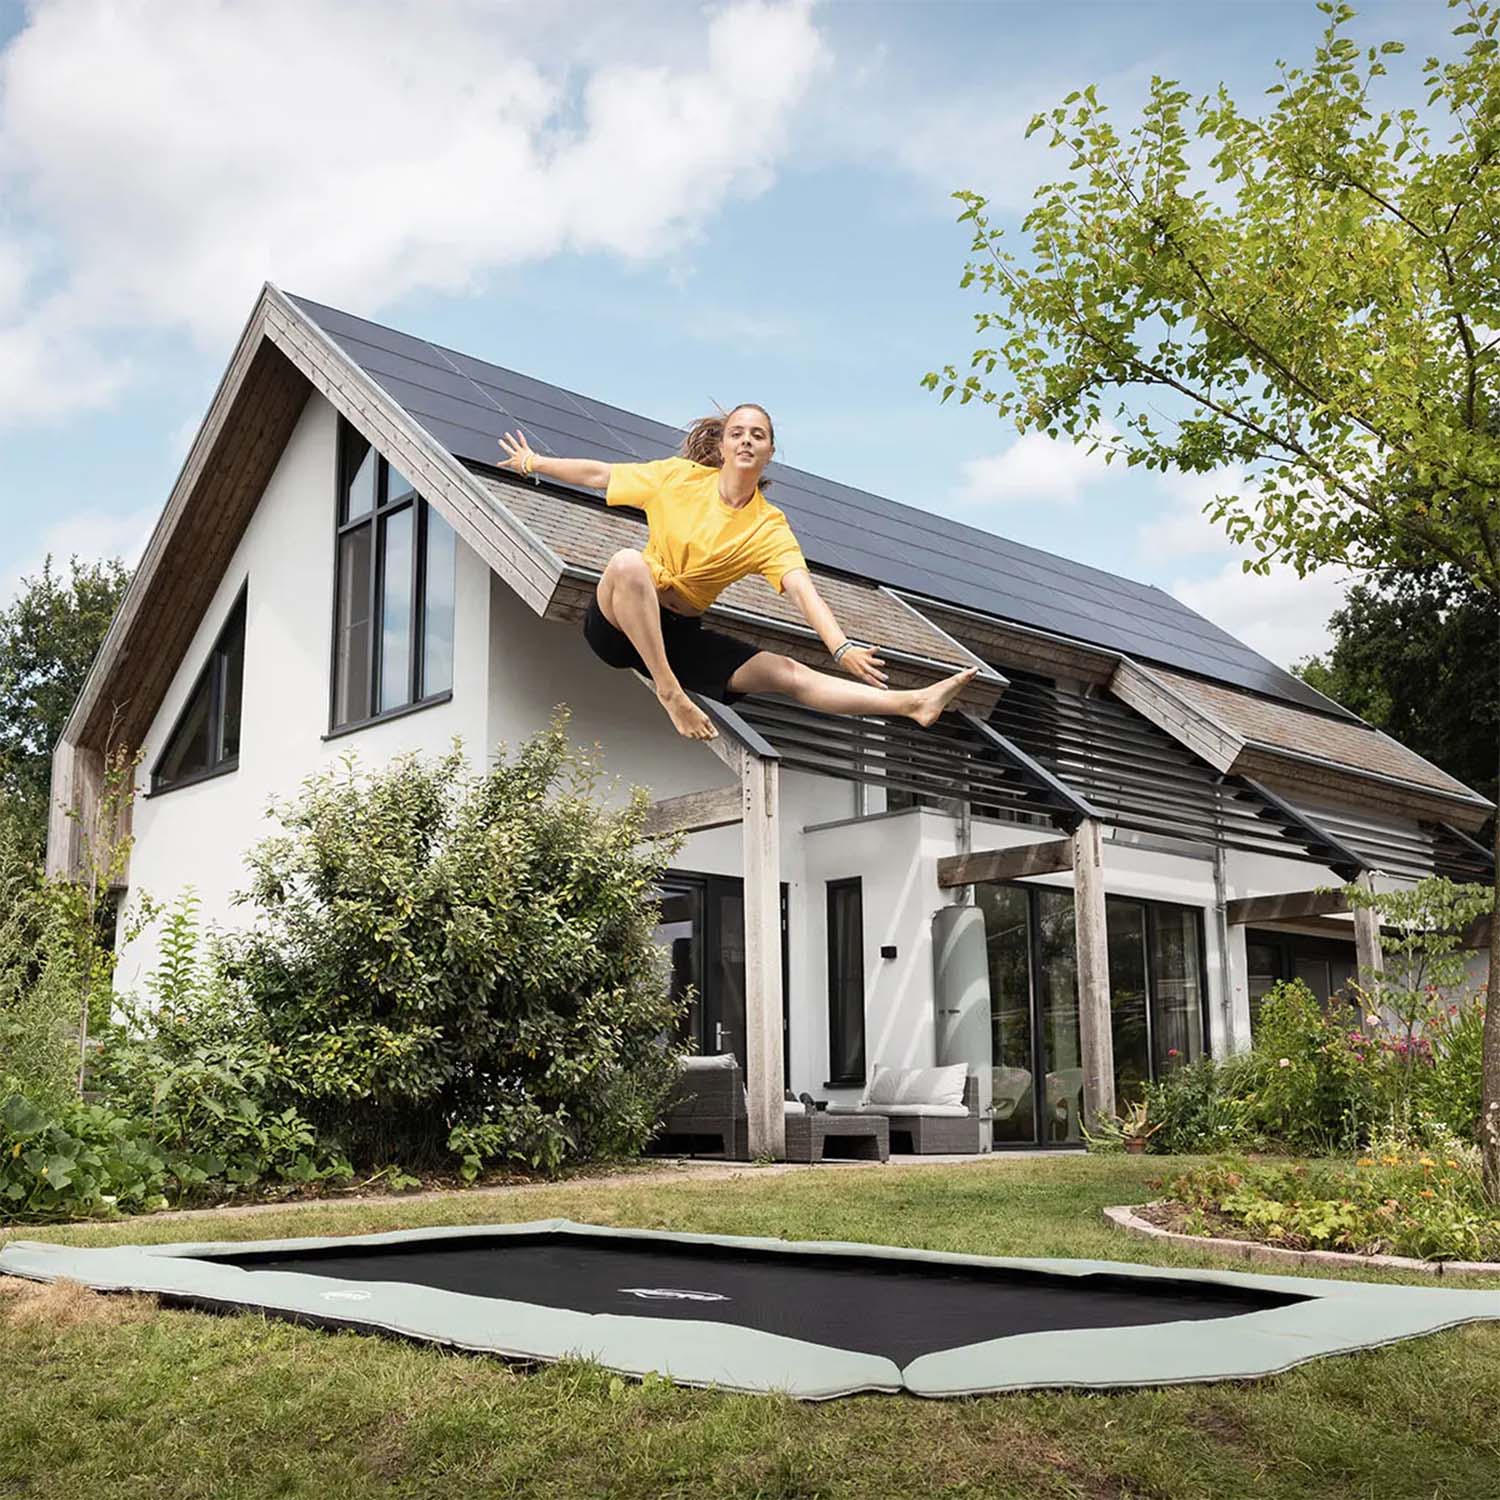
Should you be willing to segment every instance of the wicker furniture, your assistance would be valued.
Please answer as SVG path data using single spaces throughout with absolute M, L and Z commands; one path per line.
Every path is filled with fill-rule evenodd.
M 799 1115 L 789 1115 L 785 1122 L 787 1160 L 796 1162 L 817 1163 L 825 1160 L 827 1141 L 835 1140 L 837 1154 L 883 1162 L 888 1160 L 890 1151 L 889 1124 L 885 1117 L 876 1115 L 830 1114 L 825 1111 L 813 1111 Z
M 964 1081 L 961 1106 L 946 1104 L 925 1105 L 919 1102 L 883 1103 L 862 1102 L 858 1105 L 834 1106 L 829 1111 L 843 1118 L 866 1118 L 877 1115 L 887 1119 L 891 1150 L 898 1153 L 927 1154 L 937 1153 L 978 1154 L 991 1149 L 989 1120 L 980 1116 L 978 1101 L 978 1079 L 969 1074 Z M 935 1073 L 941 1070 L 907 1070 L 908 1077 L 917 1072 Z
M 986 1138 L 987 1122 L 981 1120 L 978 1109 L 978 1080 L 971 1075 L 966 1079 L 963 1100 L 967 1113 L 963 1116 L 931 1116 L 918 1113 L 901 1113 L 895 1107 L 886 1110 L 893 1151 L 917 1154 L 940 1153 L 979 1153 L 990 1148 Z
M 656 1143 L 662 1149 L 674 1137 L 692 1142 L 687 1154 L 698 1154 L 700 1148 L 736 1160 L 748 1160 L 748 1113 L 743 1079 L 735 1056 L 727 1054 L 720 1056 L 688 1057 L 674 1087 Z

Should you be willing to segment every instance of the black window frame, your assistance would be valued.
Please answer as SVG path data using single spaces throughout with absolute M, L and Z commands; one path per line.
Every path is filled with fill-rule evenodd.
M 825 883 L 826 942 L 828 959 L 827 988 L 829 1077 L 822 1085 L 826 1088 L 863 1087 L 866 1081 L 867 1058 L 866 1053 L 864 941 L 862 878 L 857 876 L 830 880 Z M 857 901 L 858 957 L 857 991 L 859 996 L 858 1017 L 858 1053 L 860 1064 L 857 1074 L 834 1075 L 833 1062 L 847 1052 L 842 1029 L 851 1017 L 845 1015 L 842 997 L 854 977 L 839 975 L 839 953 L 835 938 L 835 903 L 852 891 Z
M 430 506 L 410 479 L 411 489 L 394 500 L 389 497 L 389 474 L 395 466 L 370 442 L 367 451 L 377 459 L 372 507 L 360 515 L 344 519 L 346 490 L 353 477 L 350 467 L 351 437 L 369 443 L 343 416 L 338 427 L 333 542 L 334 578 L 330 654 L 328 731 L 322 737 L 325 741 L 452 700 L 452 685 L 433 694 L 422 694 L 426 652 L 426 581 Z M 372 528 L 369 606 L 370 645 L 366 690 L 371 711 L 362 717 L 341 722 L 337 719 L 340 660 L 339 605 L 343 568 L 343 539 L 366 527 Z M 406 701 L 383 710 L 376 710 L 382 673 L 385 520 L 411 507 L 414 513 L 410 586 L 409 653 Z
M 206 682 L 211 696 L 205 732 L 211 745 L 222 739 L 228 659 L 225 644 L 238 622 L 241 648 L 241 731 L 243 727 L 243 698 L 244 658 L 247 651 L 247 612 L 248 576 L 226 614 L 205 661 L 178 713 L 150 772 L 151 787 L 145 796 L 154 798 L 234 772 L 239 766 L 238 741 L 235 753 L 210 764 L 208 768 L 161 785 L 159 781 L 162 767 L 192 711 Z

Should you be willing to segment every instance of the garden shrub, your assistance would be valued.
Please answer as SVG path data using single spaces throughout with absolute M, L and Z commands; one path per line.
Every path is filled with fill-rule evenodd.
M 1262 1001 L 1255 1051 L 1261 1056 L 1252 1116 L 1263 1135 L 1300 1153 L 1321 1154 L 1352 1149 L 1367 1140 L 1379 1114 L 1380 1099 L 1371 1085 L 1366 1056 L 1350 1044 L 1349 1027 L 1324 1013 L 1307 985 L 1295 980 L 1275 984 Z
M 189 889 L 164 916 L 158 966 L 147 979 L 149 1006 L 121 998 L 116 1019 L 104 1032 L 92 1080 L 115 1108 L 128 1115 L 164 1158 L 176 1198 L 221 1194 L 265 1181 L 298 1184 L 351 1177 L 349 1164 L 319 1142 L 313 1127 L 293 1106 L 278 1099 L 277 1059 L 260 1015 L 226 985 L 212 957 L 201 954 L 197 896 Z
M 640 841 L 647 797 L 639 790 L 625 809 L 605 810 L 591 796 L 600 778 L 594 759 L 570 748 L 561 710 L 549 727 L 482 775 L 471 772 L 458 748 L 435 762 L 409 756 L 366 776 L 350 762 L 306 781 L 300 798 L 276 810 L 283 828 L 248 855 L 251 883 L 239 898 L 255 910 L 250 929 L 226 941 L 227 974 L 259 1018 L 281 1095 L 360 1165 L 444 1166 L 457 1156 L 469 1176 L 494 1163 L 548 1170 L 594 1156 L 638 1151 L 648 1139 L 678 1064 L 670 1039 L 678 1007 L 669 997 L 653 892 L 672 846 Z
M 1395 1254 L 1427 1259 L 1500 1260 L 1500 1218 L 1485 1200 L 1477 1147 L 1450 1138 L 1432 1151 L 1384 1141 L 1352 1164 L 1270 1163 L 1231 1158 L 1182 1173 L 1163 1184 L 1168 1200 L 1188 1210 L 1182 1226 L 1199 1232 L 1223 1233 L 1301 1249 L 1326 1249 L 1368 1254 Z
M 1430 1064 L 1419 1073 L 1415 1090 L 1418 1107 L 1423 1118 L 1441 1123 L 1449 1132 L 1466 1140 L 1478 1140 L 1482 1082 L 1484 1003 L 1482 994 L 1464 1003 L 1455 1003 L 1441 1010 L 1428 1025 L 1427 1034 L 1430 1050 Z
M 1255 1145 L 1255 1126 L 1253 1112 L 1255 1081 L 1259 1072 L 1259 1058 L 1251 1052 L 1219 1060 L 1206 1056 L 1180 1066 L 1145 1087 L 1148 1118 L 1160 1127 L 1149 1139 L 1147 1151 L 1165 1154 L 1208 1154 Z
M 88 1104 L 75 1097 L 59 1104 L 32 1098 L 11 1079 L 0 1078 L 0 1220 L 68 1219 L 165 1208 L 171 1175 L 167 1164 L 135 1121 L 101 1104 Z

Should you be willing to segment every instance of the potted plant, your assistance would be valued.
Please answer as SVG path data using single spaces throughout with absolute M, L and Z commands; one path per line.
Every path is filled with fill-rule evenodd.
M 1160 1122 L 1151 1123 L 1148 1116 L 1148 1104 L 1145 1098 L 1128 1104 L 1120 1122 L 1120 1128 L 1125 1150 L 1128 1154 L 1142 1154 L 1151 1135 L 1161 1128 Z

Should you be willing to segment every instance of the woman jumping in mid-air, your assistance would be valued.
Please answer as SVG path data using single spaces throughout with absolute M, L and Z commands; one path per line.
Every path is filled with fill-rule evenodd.
M 611 666 L 648 671 L 660 702 L 682 736 L 713 739 L 717 729 L 687 693 L 695 690 L 727 702 L 750 693 L 781 693 L 813 709 L 835 714 L 907 717 L 929 727 L 974 675 L 972 667 L 919 690 L 890 690 L 876 649 L 849 641 L 815 587 L 799 546 L 783 513 L 765 499 L 758 484 L 775 448 L 771 419 L 761 406 L 746 404 L 692 425 L 679 457 L 644 463 L 613 463 L 536 455 L 521 432 L 500 438 L 507 469 L 606 492 L 607 503 L 643 509 L 649 524 L 645 549 L 622 549 L 610 557 L 584 621 L 584 634 L 595 653 Z M 852 684 L 702 626 L 700 617 L 726 587 L 753 572 L 761 572 L 773 587 L 791 597 L 841 669 L 862 681 Z

